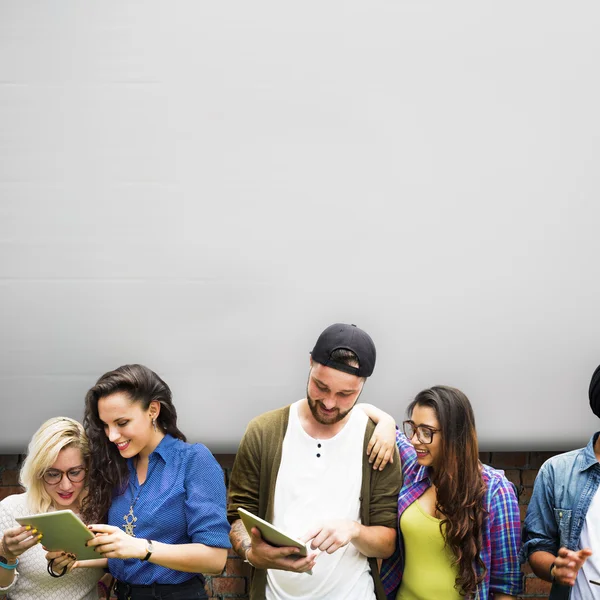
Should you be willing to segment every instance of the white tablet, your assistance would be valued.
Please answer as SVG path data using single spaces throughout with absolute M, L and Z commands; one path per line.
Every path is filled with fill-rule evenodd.
M 305 544 L 297 540 L 286 534 L 272 524 L 256 516 L 243 508 L 238 508 L 238 512 L 242 521 L 248 532 L 250 534 L 252 527 L 256 527 L 260 532 L 264 540 L 273 546 L 282 547 L 295 547 L 299 550 L 298 554 L 301 556 L 307 556 L 307 548 Z
M 87 547 L 86 542 L 96 537 L 70 509 L 52 512 L 22 517 L 16 517 L 16 521 L 23 526 L 31 526 L 42 534 L 41 544 L 50 551 L 63 551 L 72 553 L 80 560 L 103 558 L 101 554 L 94 551 L 93 547 Z

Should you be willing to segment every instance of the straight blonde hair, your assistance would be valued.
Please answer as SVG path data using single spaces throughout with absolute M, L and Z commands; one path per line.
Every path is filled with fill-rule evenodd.
M 27 490 L 28 508 L 33 513 L 44 513 L 48 511 L 52 504 L 51 498 L 45 489 L 42 477 L 47 470 L 55 463 L 61 450 L 70 447 L 76 448 L 81 451 L 85 467 L 89 468 L 90 454 L 88 439 L 82 425 L 78 422 L 68 417 L 54 417 L 43 423 L 33 436 L 28 446 L 27 456 L 20 471 L 20 483 Z M 86 491 L 82 489 L 79 505 Z

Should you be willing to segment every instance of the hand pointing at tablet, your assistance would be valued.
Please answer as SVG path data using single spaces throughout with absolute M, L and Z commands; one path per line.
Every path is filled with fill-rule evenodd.
M 353 520 L 341 519 L 329 521 L 307 532 L 301 539 L 308 541 L 312 539 L 310 547 L 331 554 L 351 542 L 363 555 L 379 558 L 384 558 L 386 553 L 381 551 L 381 540 L 386 538 L 393 541 L 395 533 L 385 526 L 371 526 L 367 527 Z
M 95 524 L 87 526 L 91 531 L 96 534 L 95 538 L 88 542 L 86 546 L 94 548 L 99 555 L 108 558 L 121 558 L 119 559 L 133 558 L 144 559 L 147 553 L 147 540 L 130 536 L 121 529 L 117 527 L 103 524 Z

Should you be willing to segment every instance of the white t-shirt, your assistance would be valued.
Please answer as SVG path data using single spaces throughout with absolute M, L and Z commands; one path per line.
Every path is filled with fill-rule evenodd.
M 580 537 L 580 548 L 591 548 L 595 553 L 587 559 L 577 576 L 571 595 L 571 600 L 597 600 L 600 596 L 600 586 L 589 583 L 589 579 L 600 583 L 600 495 L 597 490 L 591 502 L 585 520 Z
M 290 535 L 299 538 L 312 528 L 333 520 L 348 519 L 360 522 L 360 497 L 361 493 L 364 437 L 368 418 L 361 410 L 352 410 L 348 422 L 335 437 L 324 440 L 314 439 L 303 430 L 297 411 L 302 400 L 290 406 L 289 422 L 282 447 L 281 465 L 278 472 L 274 497 L 274 524 Z M 350 543 L 331 554 L 321 553 L 317 558 L 312 575 L 276 570 L 267 570 L 267 600 L 296 600 L 300 599 L 323 600 L 375 599 L 374 584 L 367 559 Z
M 17 568 L 18 576 L 7 589 L 10 600 L 94 600 L 98 599 L 97 582 L 105 572 L 99 568 L 79 568 L 72 571 L 59 578 L 52 578 L 47 571 L 46 553 L 43 549 L 41 544 L 37 544 L 18 557 L 19 563 Z M 27 505 L 27 495 L 25 493 L 9 496 L 0 502 L 0 537 L 8 529 L 20 526 L 13 518 L 26 516 L 32 514 Z

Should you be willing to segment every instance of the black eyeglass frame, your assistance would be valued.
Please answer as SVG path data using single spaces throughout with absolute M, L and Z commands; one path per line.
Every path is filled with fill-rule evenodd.
M 44 472 L 40 477 L 49 485 L 58 485 L 62 480 L 65 474 L 69 480 L 73 483 L 80 483 L 85 480 L 87 473 L 88 469 L 85 467 L 74 467 L 67 471 L 63 471 L 56 469 L 49 470 Z M 53 482 L 47 480 L 46 477 L 48 474 L 54 472 L 60 473 L 60 477 L 57 481 Z M 70 475 L 70 472 L 75 470 L 79 471 L 80 469 L 83 473 L 83 477 L 74 480 Z
M 406 420 L 402 422 L 403 427 L 403 431 L 406 437 L 410 440 L 416 433 L 418 441 L 424 445 L 428 445 L 432 443 L 435 433 L 441 432 L 441 429 L 435 428 L 425 425 L 417 425 L 411 420 Z M 423 440 L 421 434 L 422 430 L 427 430 L 431 435 L 431 439 L 428 441 Z M 411 436 L 407 430 L 409 426 L 412 430 L 412 434 Z

